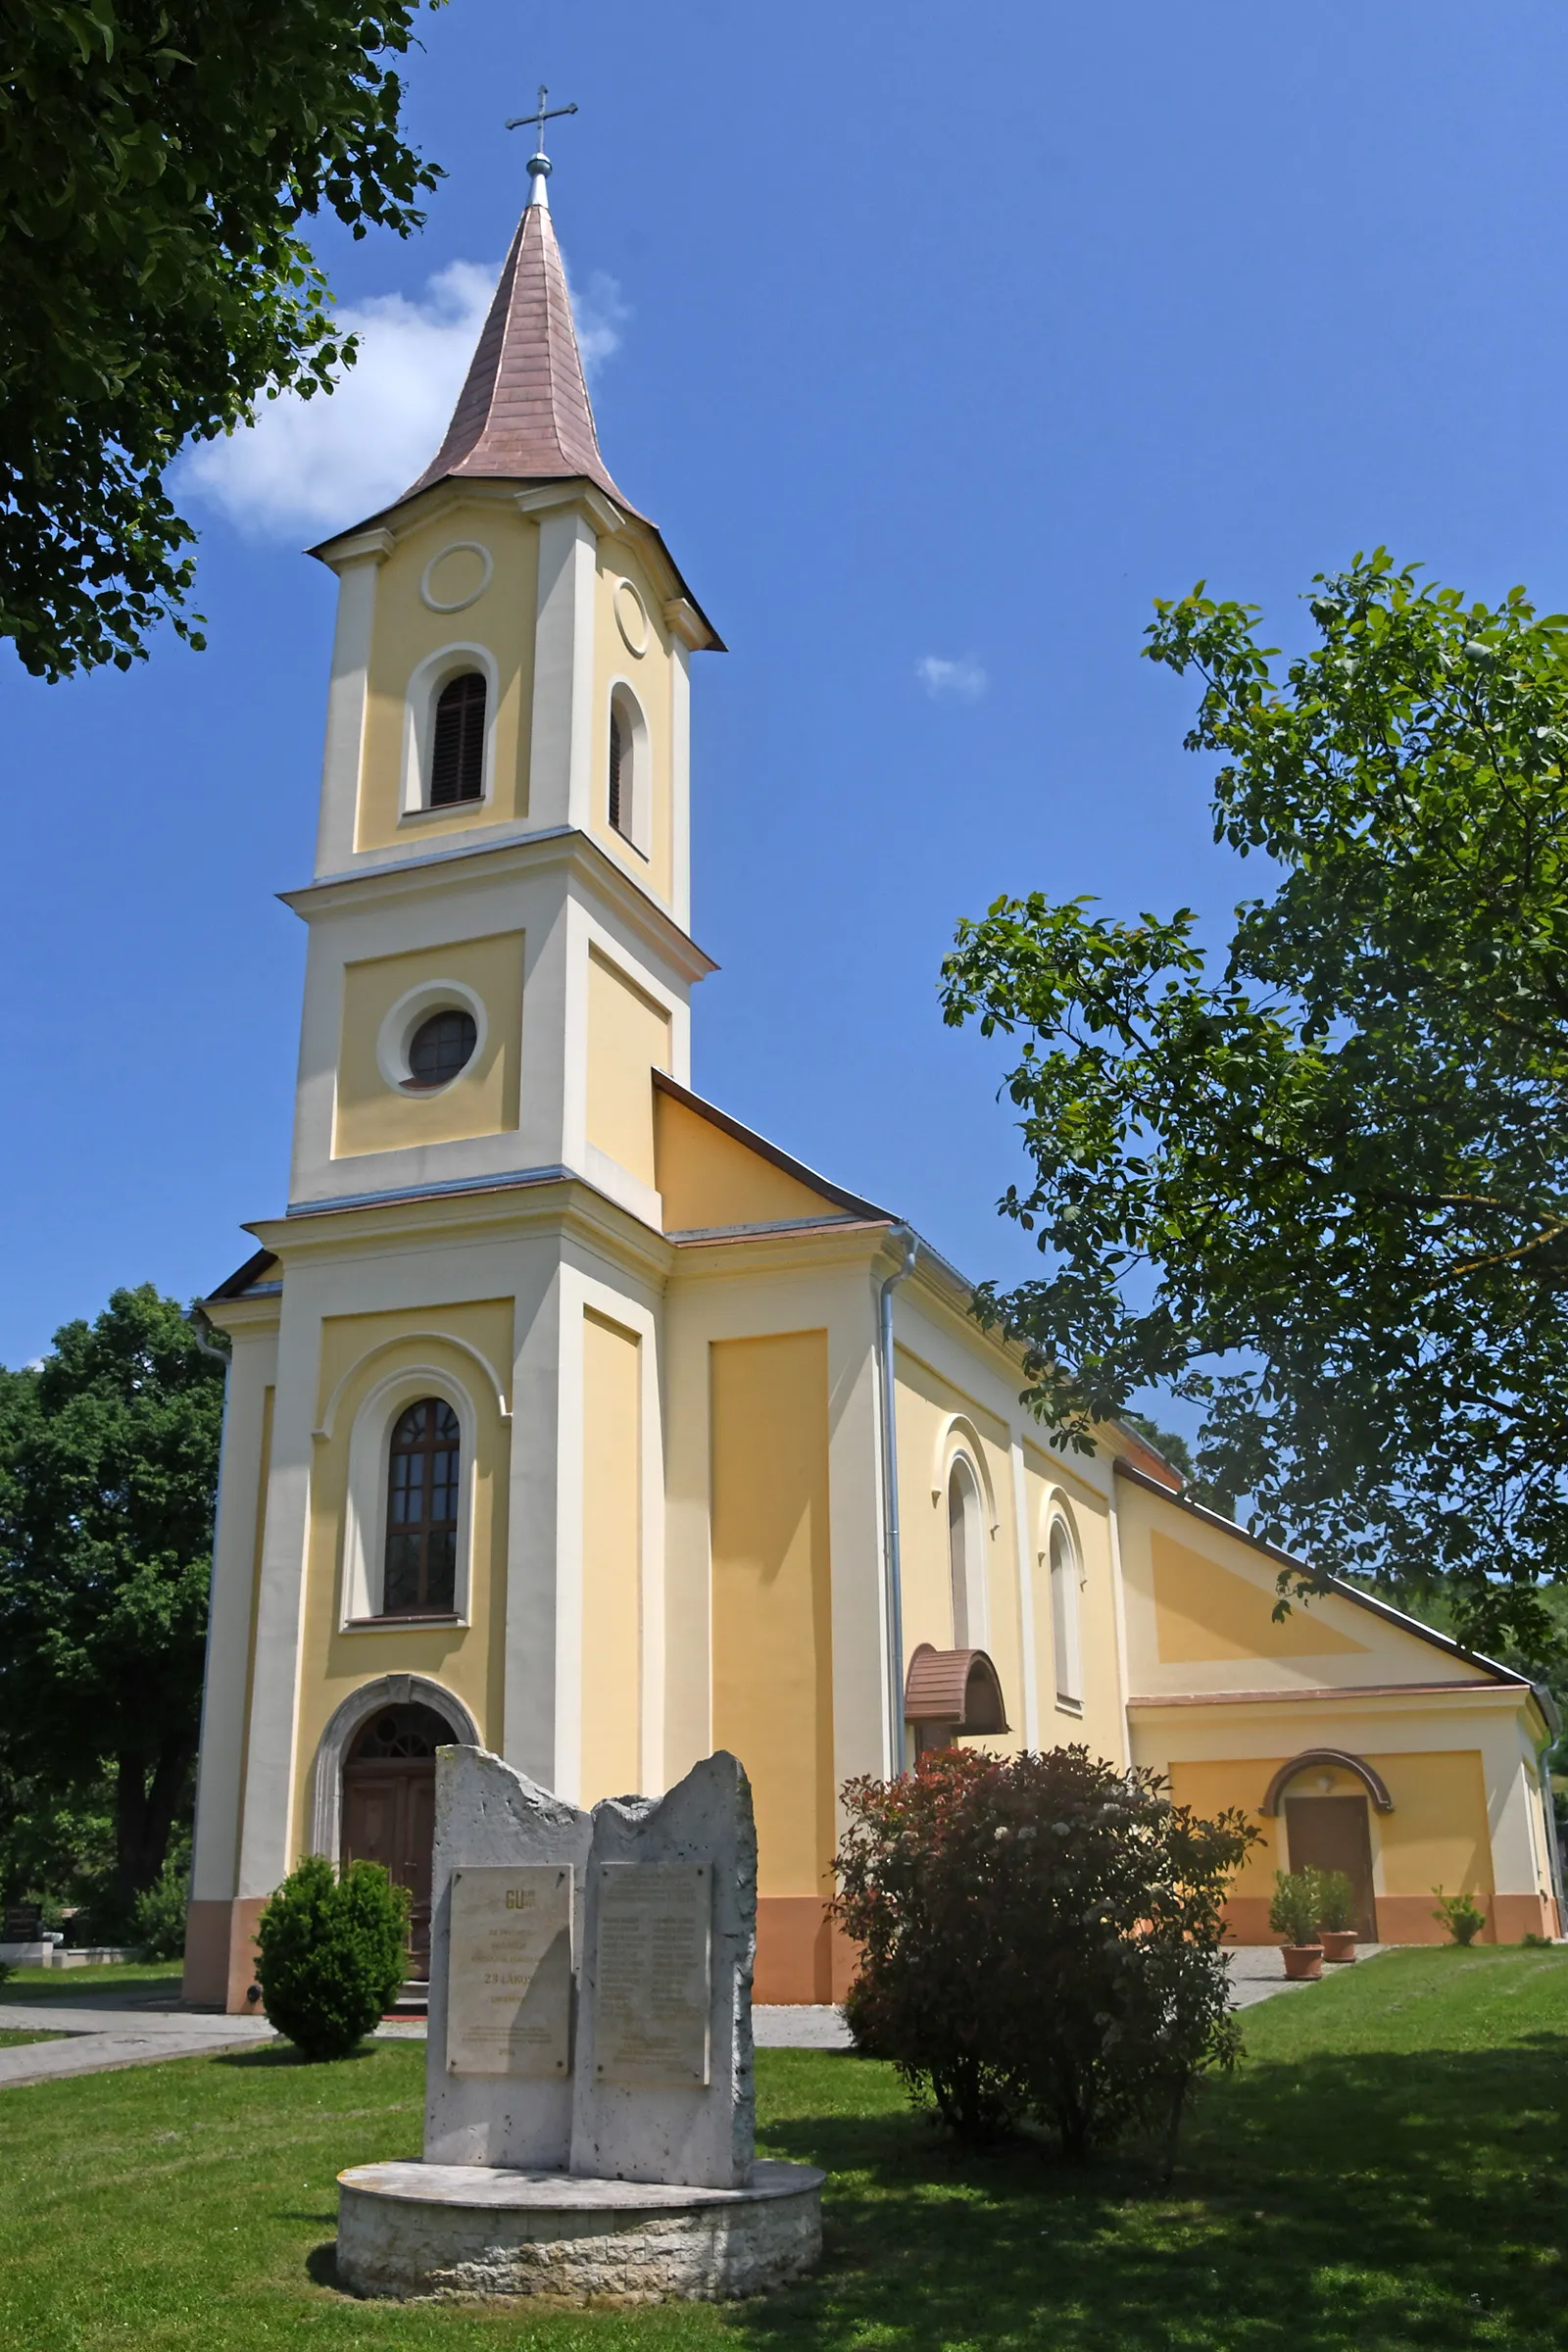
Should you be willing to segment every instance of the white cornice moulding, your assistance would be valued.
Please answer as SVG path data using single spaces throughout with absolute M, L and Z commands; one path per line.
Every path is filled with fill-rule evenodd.
M 690 650 L 702 650 L 708 646 L 711 632 L 694 606 L 685 597 L 674 597 L 663 603 L 662 613 L 667 626 Z
M 395 534 L 387 528 L 376 528 L 358 533 L 321 551 L 321 559 L 335 570 L 353 562 L 368 559 L 378 564 L 391 554 L 396 544 Z
M 615 535 L 625 527 L 626 517 L 592 483 L 573 481 L 547 485 L 515 494 L 515 507 L 524 515 L 535 515 L 564 508 L 575 508 L 583 513 L 600 535 Z
M 695 983 L 719 968 L 662 906 L 591 837 L 574 827 L 553 827 L 540 832 L 479 846 L 437 851 L 423 857 L 324 876 L 299 889 L 276 894 L 281 903 L 307 922 L 354 906 L 366 906 L 410 896 L 443 895 L 455 885 L 475 886 L 563 865 L 591 881 L 602 901 L 613 909 L 681 975 Z

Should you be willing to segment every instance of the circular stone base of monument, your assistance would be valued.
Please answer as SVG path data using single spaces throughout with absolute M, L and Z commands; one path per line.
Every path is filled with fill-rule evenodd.
M 750 2188 L 728 2190 L 580 2178 L 557 2173 L 402 2162 L 357 2166 L 339 2175 L 338 2281 L 359 2295 L 397 2298 L 543 2295 L 575 2302 L 601 2296 L 635 2301 L 725 2299 L 756 2294 L 808 2274 L 821 2256 L 820 2171 L 809 2166 L 759 2159 Z

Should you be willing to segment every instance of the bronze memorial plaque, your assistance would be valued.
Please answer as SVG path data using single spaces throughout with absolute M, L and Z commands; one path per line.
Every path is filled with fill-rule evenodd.
M 572 1874 L 566 1866 L 459 1867 L 452 1875 L 446 2057 L 448 2072 L 564 2080 L 569 2072 L 572 1980 Z
M 709 2082 L 711 1872 L 705 1863 L 600 1864 L 594 2062 L 596 2081 L 641 2086 L 703 2086 Z

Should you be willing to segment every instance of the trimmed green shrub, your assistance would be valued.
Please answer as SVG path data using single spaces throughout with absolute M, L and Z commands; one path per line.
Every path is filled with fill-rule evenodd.
M 1275 1871 L 1275 1894 L 1270 1903 L 1269 1926 L 1272 1933 L 1281 1936 L 1292 1946 L 1309 1946 L 1317 1942 L 1321 1914 L 1321 1878 L 1317 1871 L 1307 1868 L 1294 1873 Z
M 143 1946 L 149 1959 L 166 1960 L 183 1956 L 188 1886 L 188 1862 L 172 1857 L 166 1861 L 158 1879 L 136 1898 L 132 1918 L 133 1940 Z
M 1224 1893 L 1254 1834 L 1239 1812 L 1208 1822 L 1170 1802 L 1153 1771 L 1120 1772 L 1077 1746 L 1002 1758 L 956 1747 L 921 1756 L 914 1772 L 891 1782 L 852 1781 L 843 1791 L 849 1825 L 837 1856 L 836 1919 L 860 1948 L 859 1971 L 846 2007 L 858 2046 L 893 2061 L 912 2093 L 963 2139 L 985 2140 L 1031 2117 L 1054 2131 L 1067 2156 L 1079 2160 L 1130 2129 L 1157 2130 L 1172 2148 L 1189 2089 L 1202 2072 L 1231 2065 L 1239 2046 L 1222 1945 Z
M 1352 1882 L 1346 1872 L 1331 1871 L 1318 1873 L 1318 1929 L 1332 1933 L 1348 1933 L 1354 1931 L 1358 1925 Z
M 339 1874 L 325 1858 L 314 1855 L 303 1860 L 273 1893 L 259 1923 L 259 1977 L 267 2018 L 312 2061 L 345 2057 L 370 2032 L 395 1999 L 404 1977 L 410 1898 L 379 1864 L 355 1860 Z
M 1439 1904 L 1431 1916 L 1446 1929 L 1454 1944 L 1468 1947 L 1486 1924 L 1486 1915 L 1474 1902 L 1468 1889 L 1449 1897 L 1440 1885 L 1432 1889 L 1439 1896 Z

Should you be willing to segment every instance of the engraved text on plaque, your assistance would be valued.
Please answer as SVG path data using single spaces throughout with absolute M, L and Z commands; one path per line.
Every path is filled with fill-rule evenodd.
M 599 1864 L 594 2073 L 605 2083 L 694 2087 L 708 2084 L 711 1880 L 710 1867 L 699 1863 Z
M 452 1874 L 446 2061 L 450 2073 L 512 2076 L 564 2080 L 570 2070 L 572 1873 L 567 1867 L 530 1865 L 463 1867 Z

